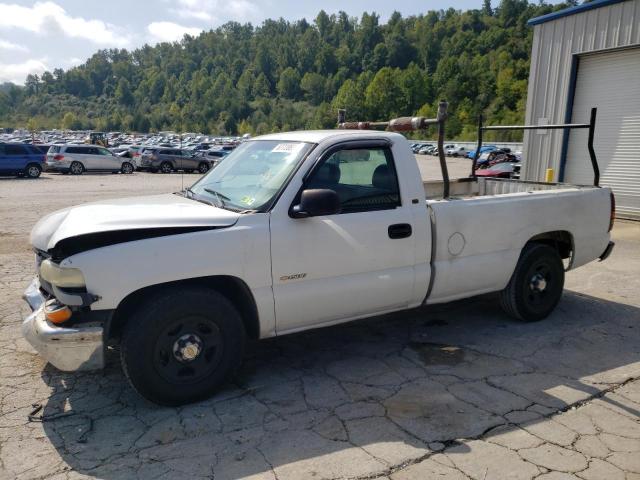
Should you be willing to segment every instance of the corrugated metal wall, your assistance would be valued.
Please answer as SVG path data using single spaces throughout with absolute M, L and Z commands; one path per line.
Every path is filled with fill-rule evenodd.
M 570 85 L 572 59 L 573 55 L 640 44 L 640 0 L 629 0 L 623 2 L 571 15 L 535 25 L 531 59 L 526 115 L 526 124 L 549 123 L 564 123 Z M 554 168 L 557 180 L 562 146 L 563 131 L 527 131 L 524 136 L 523 165 L 523 179 L 543 181 L 546 168 Z

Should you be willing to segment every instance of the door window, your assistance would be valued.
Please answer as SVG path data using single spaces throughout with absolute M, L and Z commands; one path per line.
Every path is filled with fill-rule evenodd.
M 344 149 L 333 153 L 320 164 L 310 177 L 305 187 L 311 189 L 330 189 L 336 191 L 340 199 L 342 213 L 348 213 L 375 210 L 393 209 L 401 205 L 400 196 L 395 167 L 390 149 L 378 147 L 374 148 Z
M 92 148 L 88 147 L 81 147 L 78 146 L 74 147 L 67 147 L 66 152 L 66 153 L 75 154 L 91 154 L 92 152 Z
M 98 154 L 108 156 L 112 156 L 112 153 L 108 150 L 105 148 L 96 148 Z
M 5 145 L 5 154 L 8 155 L 25 155 L 25 150 L 22 146 L 18 145 L 12 145 L 8 144 L 10 145 Z

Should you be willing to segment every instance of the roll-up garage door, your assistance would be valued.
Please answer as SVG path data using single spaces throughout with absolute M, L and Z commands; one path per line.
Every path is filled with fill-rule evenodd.
M 597 114 L 594 145 L 601 173 L 601 186 L 611 186 L 616 196 L 617 211 L 618 217 L 640 219 L 640 47 L 613 52 L 584 55 L 579 61 L 572 117 L 572 123 L 588 123 L 591 107 L 597 107 Z M 593 180 L 593 173 L 589 160 L 587 146 L 587 132 L 583 130 L 575 130 L 570 133 L 565 172 L 565 181 L 570 183 L 591 184 Z

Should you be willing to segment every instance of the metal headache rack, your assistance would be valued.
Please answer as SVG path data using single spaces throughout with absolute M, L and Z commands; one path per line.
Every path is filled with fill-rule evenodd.
M 337 128 L 342 129 L 369 130 L 385 130 L 395 132 L 407 132 L 427 129 L 433 125 L 437 125 L 438 129 L 437 143 L 439 160 L 443 181 L 443 198 L 449 198 L 450 190 L 450 182 L 444 150 L 445 125 L 448 114 L 448 102 L 442 100 L 439 104 L 436 118 L 416 117 L 401 117 L 386 121 L 379 122 L 367 121 L 359 121 L 349 122 L 345 121 L 346 113 L 345 109 L 338 110 L 338 123 Z M 594 174 L 594 186 L 599 186 L 600 173 L 593 145 L 597 109 L 592 107 L 589 124 L 566 124 L 528 125 L 484 126 L 482 115 L 478 119 L 478 141 L 471 168 L 471 172 L 468 178 L 462 180 L 477 182 L 476 167 L 483 141 L 483 131 L 529 130 L 553 130 L 588 129 L 588 150 Z M 528 182 L 517 180 L 519 182 L 529 184 L 542 184 L 542 182 Z M 547 182 L 544 185 L 555 185 Z
M 479 157 L 483 141 L 483 132 L 488 131 L 525 130 L 553 130 L 588 129 L 588 148 L 590 159 L 594 173 L 594 186 L 599 186 L 600 173 L 593 145 L 597 108 L 591 108 L 590 121 L 588 124 L 559 124 L 537 125 L 523 125 L 517 126 L 513 125 L 503 126 L 483 126 L 483 118 L 481 114 L 478 123 L 478 141 L 472 164 L 470 177 L 477 178 L 475 173 L 477 161 Z

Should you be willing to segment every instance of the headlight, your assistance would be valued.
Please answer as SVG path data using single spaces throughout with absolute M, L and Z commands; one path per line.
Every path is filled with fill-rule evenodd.
M 42 262 L 40 266 L 40 275 L 44 280 L 53 285 L 64 288 L 80 288 L 85 287 L 85 282 L 83 274 L 79 269 L 71 268 L 63 268 L 55 264 L 51 260 L 47 259 Z

